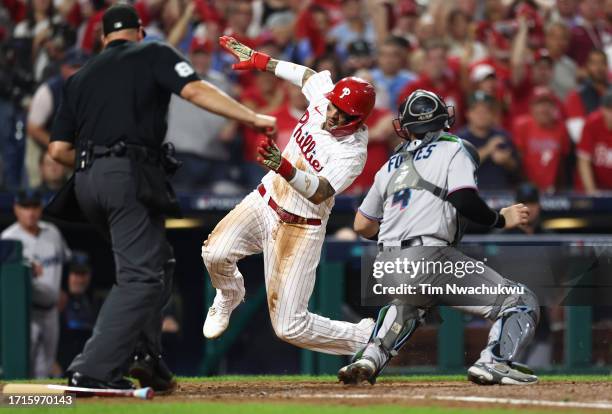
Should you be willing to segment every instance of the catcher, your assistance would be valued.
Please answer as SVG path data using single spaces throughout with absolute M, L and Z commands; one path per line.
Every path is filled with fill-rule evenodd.
M 498 212 L 490 209 L 478 194 L 475 177 L 479 159 L 475 148 L 446 132 L 455 120 L 443 100 L 432 92 L 417 89 L 399 107 L 399 118 L 393 123 L 399 136 L 407 140 L 378 172 L 374 183 L 357 212 L 354 224 L 355 231 L 367 238 L 378 237 L 379 252 L 375 262 L 392 262 L 399 258 L 414 262 L 425 260 L 455 264 L 475 261 L 453 247 L 462 235 L 457 213 L 476 223 L 493 228 L 511 228 L 528 222 L 529 210 L 522 204 L 511 205 Z M 506 279 L 489 267 L 482 265 L 482 273 L 459 278 L 442 272 L 421 272 L 412 280 L 435 286 L 454 284 L 464 286 L 484 286 L 495 292 L 495 287 L 507 287 L 502 290 L 521 293 L 473 295 L 467 298 L 448 294 L 429 294 L 418 291 L 415 295 L 396 296 L 390 304 L 382 308 L 368 344 L 354 356 L 353 363 L 340 369 L 338 379 L 347 385 L 368 380 L 372 384 L 389 361 L 407 341 L 421 323 L 423 317 L 432 306 L 443 304 L 493 320 L 487 343 L 479 358 L 468 370 L 468 379 L 479 384 L 533 384 L 538 380 L 528 367 L 516 362 L 531 340 L 539 317 L 538 299 L 524 286 Z

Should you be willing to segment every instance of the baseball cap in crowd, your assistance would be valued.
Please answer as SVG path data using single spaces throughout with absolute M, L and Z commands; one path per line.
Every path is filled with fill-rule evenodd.
M 470 74 L 470 80 L 475 83 L 481 82 L 482 81 L 489 77 L 496 77 L 495 67 L 485 63 L 481 63 L 476 65 L 471 69 Z
M 75 67 L 81 67 L 86 63 L 90 56 L 78 48 L 74 47 L 67 50 L 64 54 L 64 56 L 61 62 L 63 64 Z
M 127 4 L 116 4 L 106 10 L 103 16 L 103 32 L 105 36 L 115 31 L 133 28 L 139 28 L 142 26 L 142 22 L 135 8 Z
M 496 105 L 497 101 L 495 97 L 483 91 L 478 90 L 471 94 L 468 98 L 468 107 L 471 108 L 479 103 L 483 103 L 487 104 L 492 107 Z
M 612 88 L 609 88 L 604 94 L 602 98 L 602 106 L 606 107 L 607 108 L 612 108 Z
M 535 103 L 543 101 L 549 101 L 553 103 L 557 103 L 557 99 L 553 91 L 549 88 L 545 86 L 537 86 L 533 91 L 531 95 L 530 103 Z
M 518 186 L 515 197 L 517 203 L 539 203 L 539 191 L 537 187 L 533 184 L 529 182 L 525 182 Z
M 23 189 L 19 190 L 15 196 L 15 204 L 19 205 L 23 207 L 36 207 L 42 205 L 42 196 L 39 190 L 33 189 Z
M 370 46 L 367 41 L 361 40 L 356 40 L 349 44 L 347 49 L 349 56 L 362 56 L 364 57 L 371 56 L 372 50 Z
M 189 48 L 190 53 L 204 53 L 208 54 L 212 52 L 214 48 L 212 42 L 208 39 L 201 37 L 195 36 L 192 40 L 190 46 L 190 50 Z
M 91 268 L 89 262 L 89 257 L 87 253 L 78 251 L 73 251 L 72 257 L 69 264 L 69 271 L 73 273 L 83 274 L 91 272 Z

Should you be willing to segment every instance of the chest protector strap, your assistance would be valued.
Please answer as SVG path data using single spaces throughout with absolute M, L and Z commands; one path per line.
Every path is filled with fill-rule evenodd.
M 384 197 L 385 201 L 389 194 L 390 195 L 406 189 L 426 190 L 445 202 L 448 191 L 447 188 L 442 188 L 424 179 L 417 171 L 414 164 L 414 153 L 409 151 L 403 151 L 397 154 L 397 155 L 403 158 L 403 161 L 393 174 L 385 191 Z

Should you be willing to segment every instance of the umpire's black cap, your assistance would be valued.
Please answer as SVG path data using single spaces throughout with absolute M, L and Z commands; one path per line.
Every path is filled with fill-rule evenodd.
M 127 4 L 116 4 L 107 9 L 103 16 L 103 32 L 105 36 L 112 32 L 132 28 L 139 28 L 142 26 L 142 22 L 135 8 Z

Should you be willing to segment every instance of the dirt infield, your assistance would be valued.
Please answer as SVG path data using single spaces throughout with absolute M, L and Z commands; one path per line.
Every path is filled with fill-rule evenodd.
M 205 382 L 181 382 L 177 391 L 173 395 L 155 397 L 159 401 L 169 401 L 277 402 L 318 403 L 360 405 L 392 404 L 409 405 L 461 406 L 478 407 L 494 405 L 501 406 L 549 408 L 551 411 L 565 408 L 579 411 L 612 412 L 612 382 L 590 382 L 558 381 L 543 382 L 534 386 L 522 387 L 498 386 L 478 386 L 465 381 L 404 382 L 382 381 L 375 385 L 345 386 L 334 382 L 314 381 L 263 381 L 259 382 L 225 381 L 218 383 L 207 381 Z

